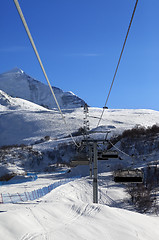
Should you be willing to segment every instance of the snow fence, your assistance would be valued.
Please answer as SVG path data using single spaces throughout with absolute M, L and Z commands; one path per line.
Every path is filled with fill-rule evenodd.
M 0 202 L 1 204 L 14 203 L 18 203 L 22 202 L 31 201 L 38 199 L 44 196 L 54 189 L 62 185 L 70 182 L 80 177 L 75 177 L 77 178 L 70 178 L 61 180 L 50 185 L 46 187 L 41 188 L 36 190 L 34 190 L 30 192 L 19 193 L 13 194 L 6 193 L 0 194 Z

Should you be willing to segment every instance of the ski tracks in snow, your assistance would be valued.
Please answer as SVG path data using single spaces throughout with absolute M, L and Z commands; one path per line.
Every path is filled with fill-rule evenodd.
M 46 229 L 43 224 L 39 219 L 31 208 L 28 208 L 30 212 L 33 216 L 36 221 L 42 230 L 38 232 L 32 233 L 28 233 L 24 234 L 20 240 L 36 240 L 34 239 L 41 240 L 51 240 L 51 238 L 49 238 L 49 233 Z
M 27 233 L 24 235 L 23 236 L 20 240 L 33 240 L 39 236 L 40 235 L 44 233 L 39 233 L 35 232 L 37 233 Z M 44 237 L 44 239 L 45 239 L 45 238 Z M 46 239 L 47 239 L 47 238 L 46 237 Z
M 24 234 L 20 240 L 52 240 L 57 238 L 55 237 L 61 235 L 61 231 L 63 230 L 65 232 L 70 231 L 72 225 L 77 224 L 78 220 L 81 221 L 80 218 L 83 218 L 83 221 L 87 215 L 87 223 L 88 225 L 88 221 L 92 221 L 94 216 L 101 211 L 101 207 L 100 206 L 87 204 L 80 202 L 79 204 L 75 203 L 71 204 L 66 204 L 66 209 L 62 209 L 61 212 L 61 217 L 58 213 L 59 217 L 57 220 L 53 214 L 49 210 L 42 207 L 40 208 L 41 210 L 41 214 L 39 215 L 40 214 L 36 215 L 37 211 L 34 211 L 34 209 L 29 208 L 30 212 L 33 216 L 35 220 L 38 224 L 39 227 L 40 225 L 40 229 L 35 232 L 31 233 L 26 233 L 25 236 Z M 51 229 L 47 228 L 47 222 L 48 224 L 50 220 L 52 227 Z M 65 214 L 63 215 L 62 213 L 64 210 Z
M 62 191 L 63 195 L 62 196 L 60 191 L 57 192 L 58 201 L 54 201 L 48 202 L 44 205 L 41 204 L 34 208 L 28 208 L 29 212 L 33 217 L 36 227 L 35 232 L 31 233 L 27 233 L 19 240 L 48 240 L 61 239 L 65 233 L 67 233 L 73 230 L 73 225 L 75 229 L 79 222 L 79 227 L 81 223 L 88 226 L 93 224 L 94 218 L 102 209 L 103 205 L 99 205 L 90 203 L 91 199 L 87 198 L 88 191 L 92 191 L 92 187 L 89 183 L 85 185 L 83 182 L 78 182 L 78 186 L 71 183 L 69 185 L 69 191 Z M 108 205 L 116 205 L 116 202 L 110 197 L 106 191 L 105 197 L 107 200 Z M 85 195 L 81 194 L 82 189 L 85 193 Z M 76 188 L 77 192 L 74 191 L 74 188 Z M 72 198 L 69 197 L 72 196 Z M 102 193 L 103 195 L 103 190 Z M 86 238 L 81 238 L 84 239 Z
M 27 233 L 19 240 L 33 240 L 37 239 L 38 240 L 51 240 L 50 236 L 49 238 L 49 233 L 48 232 L 44 233 L 43 232 L 39 233 L 38 232 L 34 233 Z

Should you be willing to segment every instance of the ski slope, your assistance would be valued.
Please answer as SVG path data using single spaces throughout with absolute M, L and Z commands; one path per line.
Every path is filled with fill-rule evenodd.
M 159 217 L 144 215 L 119 207 L 121 200 L 126 196 L 123 190 L 120 186 L 113 187 L 112 181 L 106 173 L 102 173 L 99 177 L 106 177 L 107 181 L 99 182 L 100 194 L 99 204 L 92 204 L 92 186 L 91 181 L 88 177 L 84 177 L 66 184 L 57 188 L 39 200 L 20 204 L 6 204 L 1 205 L 0 218 L 0 240 L 13 240 L 15 239 L 20 240 L 41 240 L 45 239 L 58 240 L 64 239 L 71 240 L 94 240 L 98 239 L 107 240 L 154 240 L 159 239 L 159 233 L 157 229 L 159 222 Z M 37 183 L 34 183 L 17 184 L 17 186 L 3 186 L 4 190 L 8 190 L 10 193 L 18 190 L 31 189 L 56 181 L 58 177 L 54 175 L 39 176 Z
M 61 139 L 68 136 L 71 133 L 78 131 L 79 127 L 83 127 L 83 120 L 84 116 L 83 112 L 83 108 L 71 109 L 63 110 L 64 115 L 67 123 L 67 128 L 57 109 L 52 110 L 48 110 L 38 105 L 25 100 L 19 99 L 15 99 L 10 97 L 10 102 L 4 106 L 4 104 L 0 106 L 0 146 L 5 145 L 20 144 L 22 143 L 27 144 L 31 144 L 45 136 L 49 136 L 53 139 Z M 97 129 L 103 131 L 107 130 L 111 130 L 111 135 L 115 135 L 120 133 L 126 129 L 130 129 L 137 125 L 141 125 L 146 127 L 154 124 L 158 124 L 159 120 L 159 112 L 151 110 L 144 110 L 122 109 L 116 110 L 110 109 L 105 111 L 104 115 L 101 121 L 101 126 Z M 89 107 L 89 121 L 91 130 L 97 127 L 98 119 L 101 113 L 102 109 L 98 108 L 93 108 Z
M 89 177 L 89 170 L 87 166 L 74 168 L 70 173 L 61 173 L 57 171 L 50 173 L 44 172 L 44 168 L 48 163 L 46 158 L 42 166 L 36 169 L 38 177 L 36 181 L 26 181 L 25 177 L 21 176 L 21 181 L 17 181 L 13 183 L 10 182 L 6 185 L 0 185 L 0 193 L 10 195 L 19 193 L 30 192 L 49 185 L 61 180 L 81 175 L 81 178 L 62 185 L 54 189 L 49 193 L 37 200 L 17 203 L 1 204 L 0 213 L 0 240 L 43 240 L 41 239 L 59 240 L 63 239 L 70 240 L 90 240 L 94 239 L 109 240 L 154 240 L 159 239 L 159 233 L 157 229 L 159 222 L 159 218 L 151 214 L 143 214 L 137 213 L 131 205 L 124 186 L 114 183 L 112 179 L 112 164 L 108 162 L 99 163 L 99 204 L 93 204 L 92 181 Z M 79 128 L 83 126 L 83 108 L 72 108 L 63 110 L 67 126 L 64 123 L 57 109 L 47 109 L 32 102 L 19 98 L 12 97 L 0 90 L 0 146 L 6 145 L 25 144 L 32 145 L 33 149 L 40 152 L 50 150 L 59 146 L 59 144 L 72 142 L 69 133 L 77 132 Z M 89 121 L 91 130 L 103 131 L 110 130 L 109 137 L 118 135 L 126 129 L 130 129 L 137 125 L 147 127 L 159 123 L 159 112 L 151 110 L 141 109 L 111 109 L 105 110 L 100 126 L 96 128 L 102 109 L 89 107 Z M 24 159 L 13 159 L 13 154 L 16 158 L 16 150 L 11 156 L 9 150 L 7 157 L 4 162 L 0 164 L 0 173 L 9 170 L 13 170 L 17 173 L 23 175 L 26 170 L 21 167 Z M 96 133 L 92 137 L 103 138 L 106 134 Z M 50 137 L 48 141 L 40 142 L 46 135 Z M 75 140 L 79 140 L 83 136 L 76 136 Z M 34 170 L 30 167 L 30 171 Z

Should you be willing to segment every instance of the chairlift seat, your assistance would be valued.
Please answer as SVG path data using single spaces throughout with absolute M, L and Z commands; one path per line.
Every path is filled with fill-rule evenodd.
M 70 161 L 70 166 L 73 167 L 80 165 L 89 165 L 89 160 L 88 156 L 87 156 L 84 154 L 80 154 L 76 156 Z
M 109 160 L 111 158 L 118 158 L 118 153 L 115 151 L 105 151 L 103 152 L 99 152 L 98 155 L 98 160 Z
M 142 170 L 137 169 L 135 170 L 118 170 L 114 172 L 114 180 L 115 182 L 128 183 L 142 183 L 143 181 L 143 174 Z
M 118 153 L 117 152 L 109 151 L 104 153 L 103 152 L 102 156 L 106 156 L 108 158 L 118 158 Z
M 98 157 L 98 160 L 109 160 L 108 157 L 102 155 Z
M 87 160 L 72 160 L 70 163 L 70 164 L 71 167 L 75 167 L 79 165 L 89 165 L 89 161 Z

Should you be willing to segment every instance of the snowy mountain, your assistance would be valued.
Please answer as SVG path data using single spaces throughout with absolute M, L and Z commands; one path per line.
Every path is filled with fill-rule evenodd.
M 70 169 L 68 163 L 82 149 L 77 150 L 69 134 L 72 133 L 76 142 L 84 139 L 79 130 L 83 125 L 84 119 L 83 108 L 79 107 L 84 101 L 70 93 L 64 93 L 59 89 L 55 88 L 58 99 L 61 104 L 67 127 L 57 109 L 49 109 L 39 105 L 44 105 L 53 108 L 52 97 L 47 86 L 27 76 L 22 70 L 15 69 L 10 72 L 0 75 L 0 90 L 0 108 L 0 202 L 1 206 L 0 217 L 0 240 L 28 239 L 39 240 L 45 239 L 90 240 L 95 239 L 108 240 L 154 240 L 159 239 L 159 233 L 157 229 L 159 218 L 154 214 L 158 214 L 159 194 L 158 181 L 149 192 L 150 199 L 145 199 L 151 205 L 144 214 L 139 213 L 139 209 L 144 210 L 144 205 L 134 205 L 131 201 L 131 196 L 128 192 L 127 184 L 115 183 L 113 179 L 112 171 L 118 167 L 126 167 L 147 169 L 147 173 L 151 173 L 149 180 L 159 171 L 157 167 L 159 156 L 159 133 L 151 132 L 147 136 L 146 131 L 132 138 L 133 132 L 120 139 L 119 135 L 125 130 L 131 129 L 136 126 L 150 127 L 155 124 L 159 125 L 159 111 L 140 109 L 107 109 L 104 114 L 99 127 L 97 125 L 102 109 L 89 107 L 88 118 L 90 130 L 97 130 L 89 136 L 93 138 L 104 139 L 106 134 L 97 131 L 110 131 L 107 138 L 119 139 L 114 143 L 119 152 L 120 158 L 98 161 L 98 196 L 99 204 L 93 204 L 93 180 L 89 176 L 89 166 L 78 166 Z M 143 199 L 148 196 L 146 187 L 143 194 L 138 196 Z M 28 177 L 35 173 L 37 178 Z M 56 186 L 50 191 L 50 185 Z
M 13 97 L 18 97 L 35 103 L 43 106 L 47 108 L 52 109 L 57 107 L 50 90 L 48 86 L 34 79 L 26 74 L 25 73 L 25 72 L 20 69 L 16 68 L 12 69 L 12 70 L 2 74 L 0 74 L 0 90 L 2 90 Z M 64 92 L 60 89 L 55 87 L 53 87 L 55 94 L 60 106 L 62 109 L 77 108 L 82 106 L 86 103 L 85 102 L 77 96 L 71 92 Z

